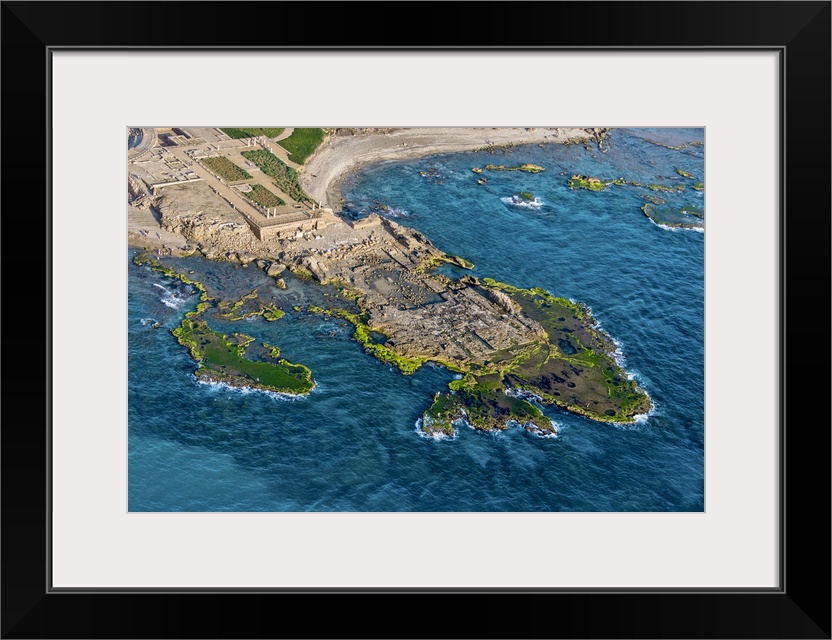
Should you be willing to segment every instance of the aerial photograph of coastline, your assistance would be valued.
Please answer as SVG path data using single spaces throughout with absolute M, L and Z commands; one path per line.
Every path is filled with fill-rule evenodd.
M 326 128 L 192 126 L 128 128 L 128 509 L 132 512 L 704 512 L 704 256 L 705 128 L 512 127 Z

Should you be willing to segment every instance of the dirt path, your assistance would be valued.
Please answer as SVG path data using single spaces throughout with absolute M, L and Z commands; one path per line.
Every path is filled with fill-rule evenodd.
M 280 135 L 272 139 L 273 141 L 278 142 L 283 139 L 287 138 L 293 133 L 294 129 L 293 127 L 286 127 Z
M 263 215 L 252 205 L 235 190 L 227 184 L 221 181 L 208 171 L 198 162 L 192 161 L 187 155 L 184 148 L 177 148 L 175 147 L 170 149 L 171 153 L 197 174 L 207 185 L 211 187 L 236 209 L 242 214 L 256 220 L 262 219 Z

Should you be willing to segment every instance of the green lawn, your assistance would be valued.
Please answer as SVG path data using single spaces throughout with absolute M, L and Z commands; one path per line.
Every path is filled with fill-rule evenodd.
M 249 199 L 267 208 L 282 206 L 286 204 L 284 200 L 266 188 L 259 184 L 253 184 L 251 192 L 242 194 Z
M 276 186 L 284 193 L 297 202 L 304 202 L 310 200 L 300 185 L 297 173 L 271 152 L 261 149 L 242 152 L 242 156 L 254 163 L 267 175 L 273 177 Z
M 267 128 L 221 128 L 221 130 L 233 139 L 237 139 L 260 136 L 263 135 L 270 138 L 278 137 L 284 130 L 284 128 Z
M 244 180 L 253 178 L 250 174 L 230 161 L 228 158 L 221 156 L 205 158 L 201 160 L 202 164 L 224 179 L 230 182 Z
M 303 164 L 324 139 L 324 133 L 323 129 L 317 128 L 295 128 L 290 136 L 285 139 L 277 143 L 288 152 L 290 160 L 298 164 Z
M 181 344 L 189 349 L 193 358 L 201 364 L 195 374 L 201 378 L 280 392 L 298 394 L 308 393 L 314 385 L 310 371 L 307 367 L 281 359 L 271 362 L 249 360 L 245 356 L 246 347 L 255 339 L 239 333 L 229 337 L 210 329 L 204 320 L 196 320 L 186 317 L 180 326 L 172 332 Z

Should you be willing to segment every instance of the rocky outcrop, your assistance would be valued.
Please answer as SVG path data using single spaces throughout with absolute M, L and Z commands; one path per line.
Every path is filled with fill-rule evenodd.
M 265 270 L 267 275 L 271 277 L 280 277 L 286 269 L 287 267 L 280 263 L 276 262 L 272 262 Z
M 523 290 L 470 275 L 454 280 L 435 271 L 443 261 L 469 270 L 475 266 L 462 258 L 445 254 L 421 233 L 374 213 L 351 224 L 324 207 L 314 224 L 266 241 L 256 240 L 245 218 L 200 183 L 179 187 L 166 187 L 156 203 L 164 229 L 177 232 L 206 257 L 254 264 L 282 286 L 287 269 L 296 277 L 336 286 L 342 295 L 325 302 L 329 307 L 306 310 L 347 319 L 355 328 L 355 339 L 378 358 L 410 373 L 429 360 L 466 375 L 445 399 L 437 397 L 433 411 L 423 420 L 427 431 L 447 431 L 454 416 L 463 414 L 474 427 L 484 429 L 503 428 L 511 420 L 543 433 L 551 426 L 536 407 L 523 398 L 506 394 L 507 386 L 537 394 L 542 400 L 597 419 L 628 421 L 639 411 L 650 410 L 650 401 L 623 373 L 608 353 L 613 349 L 580 306 L 537 289 Z M 570 138 L 603 140 L 602 130 L 569 130 Z M 345 299 L 358 310 L 346 312 Z
M 493 290 L 488 290 L 488 295 L 490 299 L 497 303 L 498 306 L 508 313 L 520 313 L 520 306 L 515 302 L 506 294 L 501 291 L 491 289 Z

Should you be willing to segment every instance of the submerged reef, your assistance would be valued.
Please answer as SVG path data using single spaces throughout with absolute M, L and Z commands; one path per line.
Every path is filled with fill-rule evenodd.
M 608 185 L 628 185 L 636 187 L 645 187 L 653 193 L 640 195 L 648 202 L 640 208 L 644 214 L 655 223 L 663 227 L 681 228 L 701 230 L 704 228 L 704 212 L 700 207 L 693 205 L 688 205 L 681 207 L 662 206 L 668 204 L 664 197 L 654 195 L 662 192 L 670 194 L 680 194 L 686 191 L 685 184 L 678 184 L 668 185 L 656 183 L 646 184 L 632 181 L 628 181 L 623 178 L 611 179 L 603 179 L 575 174 L 568 181 L 568 186 L 577 190 L 582 189 L 595 192 L 603 191 Z M 704 191 L 704 182 L 696 180 L 696 176 L 692 173 L 676 167 L 676 173 L 683 177 L 694 181 L 690 188 L 696 191 Z M 692 221 L 691 216 L 697 219 Z
M 280 348 L 264 343 L 255 346 L 255 338 L 241 333 L 226 335 L 212 329 L 206 317 L 213 310 L 216 317 L 234 321 L 249 317 L 261 315 L 267 320 L 276 321 L 286 314 L 272 303 L 261 299 L 256 290 L 235 301 L 217 300 L 209 297 L 203 284 L 191 279 L 163 264 L 148 251 L 135 254 L 133 261 L 136 265 L 149 267 L 153 270 L 193 286 L 201 292 L 200 301 L 195 310 L 187 313 L 179 326 L 171 331 L 181 345 L 187 348 L 197 364 L 195 375 L 199 380 L 207 382 L 218 382 L 237 387 L 246 387 L 293 395 L 307 394 L 315 386 L 310 370 L 303 365 L 292 363 L 279 357 Z
M 519 171 L 531 173 L 539 173 L 546 169 L 542 166 L 530 163 L 526 163 L 516 166 L 511 166 L 488 164 L 481 168 L 477 167 L 472 168 L 472 172 L 480 174 L 486 170 L 499 171 Z
M 358 227 L 374 241 L 352 245 L 328 253 L 284 255 L 287 270 L 308 287 L 331 285 L 337 293 L 323 295 L 317 303 L 294 307 L 296 311 L 323 315 L 352 325 L 354 338 L 370 355 L 409 376 L 430 361 L 461 376 L 435 397 L 422 416 L 422 433 L 434 436 L 450 436 L 460 420 L 481 431 L 503 430 L 515 423 L 538 435 L 553 435 L 557 428 L 537 405 L 555 405 L 598 421 L 629 422 L 652 408 L 650 399 L 615 361 L 615 343 L 597 325 L 588 308 L 539 288 L 525 289 L 469 275 L 454 279 L 435 271 L 444 262 L 469 270 L 475 266 L 468 260 L 442 252 L 420 233 L 373 214 Z M 198 364 L 195 374 L 199 379 L 292 394 L 306 394 L 315 386 L 309 368 L 280 359 L 280 349 L 241 333 L 226 335 L 211 327 L 212 318 L 229 322 L 261 316 L 268 321 L 278 321 L 285 313 L 271 300 L 266 300 L 256 289 L 234 299 L 216 300 L 208 296 L 204 286 L 164 265 L 147 251 L 136 256 L 133 261 L 192 285 L 202 292 L 197 309 L 187 314 L 173 334 Z M 525 201 L 535 201 L 533 193 L 516 196 Z
M 606 179 L 602 179 L 595 177 L 591 177 L 575 174 L 567 182 L 568 186 L 574 189 L 585 189 L 591 191 L 600 191 L 609 185 L 628 185 L 640 187 L 645 185 L 638 182 L 625 180 L 624 178 Z
M 666 206 L 664 202 L 658 203 L 648 202 L 642 206 L 641 210 L 647 217 L 660 226 L 676 228 L 696 229 L 701 230 L 704 226 L 704 213 L 702 209 L 695 205 L 686 205 L 680 208 L 675 208 L 670 206 Z
M 648 396 L 626 373 L 614 359 L 615 345 L 609 336 L 597 327 L 597 322 L 585 306 L 563 298 L 559 298 L 540 288 L 522 289 L 486 278 L 478 288 L 486 295 L 499 294 L 518 306 L 521 313 L 544 328 L 542 339 L 494 352 L 483 364 L 463 367 L 464 377 L 449 384 L 449 392 L 436 394 L 432 406 L 423 414 L 421 428 L 427 434 L 451 436 L 454 432 L 454 422 L 462 421 L 480 430 L 506 429 L 511 422 L 519 424 L 529 431 L 541 435 L 555 434 L 556 427 L 533 402 L 552 404 L 596 420 L 612 422 L 633 422 L 636 415 L 648 413 L 653 405 Z

